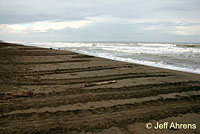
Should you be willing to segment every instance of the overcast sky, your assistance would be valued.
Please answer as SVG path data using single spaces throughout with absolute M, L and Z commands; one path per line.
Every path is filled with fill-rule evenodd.
M 115 41 L 162 42 L 187 42 L 200 43 L 200 0 L 0 0 L 0 39 L 7 41 Z

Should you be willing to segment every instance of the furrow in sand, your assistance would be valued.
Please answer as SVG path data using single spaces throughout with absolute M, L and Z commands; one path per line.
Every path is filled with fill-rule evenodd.
M 16 104 L 16 103 L 5 103 L 0 104 L 0 113 L 4 113 L 13 111 L 14 110 L 20 110 L 34 108 L 41 108 L 47 106 L 51 107 L 55 107 L 63 105 L 75 104 L 80 103 L 94 102 L 98 101 L 117 100 L 125 99 L 140 98 L 145 97 L 156 96 L 160 94 L 179 93 L 183 92 L 194 91 L 199 91 L 200 89 L 200 87 L 198 86 L 187 86 L 189 87 L 169 88 L 170 89 L 163 88 L 157 87 L 159 88 L 149 88 L 141 90 L 134 90 L 115 92 L 106 92 L 94 93 L 78 95 L 67 95 L 59 97 L 53 97 L 41 99 L 34 99 L 26 101 L 25 100 L 21 100 L 22 102 Z
M 5 82 L 0 82 L 1 85 L 16 85 L 20 86 L 25 85 L 63 85 L 78 84 L 85 83 L 98 82 L 107 81 L 116 80 L 129 79 L 136 78 L 140 78 L 145 77 L 143 78 L 152 77 L 163 77 L 174 76 L 173 74 L 167 73 L 123 73 L 125 74 L 120 74 L 108 75 L 100 76 L 84 77 L 78 78 L 60 79 L 36 79 L 24 80 L 23 82 L 23 78 L 19 83 L 19 81 L 15 82 L 3 81 Z
M 53 53 L 51 50 L 51 53 L 48 49 L 42 48 L 32 48 L 26 47 L 28 48 L 23 48 L 23 49 L 19 47 L 18 49 L 14 48 L 15 49 L 9 48 L 4 48 L 6 47 L 2 48 L 1 47 L 1 51 L 0 56 L 4 56 L 2 57 L 7 56 L 5 57 L 10 56 L 34 56 L 38 57 L 36 56 L 52 56 L 50 57 L 55 56 L 73 56 L 78 55 L 76 56 L 80 55 L 80 54 L 72 52 L 66 51 L 61 52 L 56 50 Z
M 0 117 L 1 119 L 0 123 L 1 125 L 0 130 L 5 131 L 12 128 L 12 127 L 17 128 L 24 127 L 27 129 L 22 132 L 23 133 L 28 130 L 32 130 L 35 126 L 31 124 L 33 124 L 33 118 L 37 118 L 37 132 L 42 132 L 44 129 L 48 133 L 54 133 L 63 130 L 64 132 L 75 131 L 79 132 L 84 131 L 84 132 L 93 131 L 98 131 L 115 126 L 116 127 L 123 125 L 123 126 L 142 121 L 145 122 L 153 119 L 157 120 L 178 115 L 178 114 L 195 113 L 200 112 L 200 95 L 196 96 L 193 96 L 180 98 L 162 99 L 149 101 L 145 102 L 130 104 L 119 105 L 108 107 L 102 107 L 94 109 L 79 110 L 54 112 L 34 113 L 23 114 L 5 115 Z M 5 119 L 16 119 L 9 122 L 5 122 Z M 14 124 L 11 128 L 9 124 Z M 49 125 L 53 126 L 48 129 Z M 50 120 L 54 120 L 53 122 Z M 60 127 L 62 124 L 62 128 Z
M 184 82 L 171 82 L 156 84 L 149 84 L 139 85 L 127 86 L 115 88 L 111 87 L 101 88 L 93 88 L 89 89 L 85 88 L 75 88 L 67 89 L 64 91 L 56 92 L 58 91 L 51 92 L 44 94 L 46 93 L 38 93 L 33 96 L 34 97 L 36 98 L 41 97 L 61 96 L 68 95 L 80 94 L 89 93 L 96 93 L 107 92 L 111 92 L 115 93 L 118 92 L 122 92 L 134 90 L 134 91 L 139 90 L 141 91 L 155 89 L 157 88 L 158 90 L 163 89 L 163 90 L 165 89 L 167 90 L 171 88 L 181 91 L 181 90 L 184 91 L 183 88 L 185 89 L 186 88 L 192 86 L 200 87 L 200 81 L 188 81 Z M 180 89 L 181 88 L 183 89 Z
M 134 65 L 130 64 L 126 64 L 128 65 L 119 66 L 121 65 L 107 66 L 96 66 L 92 67 L 80 68 L 74 68 L 64 69 L 50 70 L 40 71 L 36 71 L 20 72 L 0 72 L 0 75 L 4 76 L 5 78 L 7 74 L 9 77 L 13 77 L 18 76 L 16 77 L 23 76 L 27 76 L 42 75 L 58 74 L 70 73 L 79 72 L 94 71 L 104 70 L 111 69 L 123 68 L 127 68 L 134 67 Z
M 93 102 L 82 103 L 78 103 L 70 105 L 62 105 L 55 107 L 57 106 L 50 107 L 50 105 L 44 105 L 44 107 L 36 109 L 33 108 L 35 107 L 31 107 L 30 109 L 21 110 L 18 110 L 12 111 L 8 113 L 5 113 L 2 115 L 22 114 L 29 113 L 39 113 L 50 112 L 67 111 L 79 110 L 90 109 L 94 109 L 102 107 L 109 107 L 117 105 L 132 104 L 141 102 L 145 102 L 155 100 L 170 98 L 183 97 L 195 95 L 199 95 L 200 97 L 200 91 L 190 91 L 186 92 L 178 93 L 160 94 L 156 96 L 153 96 L 141 98 L 124 99 L 114 100 L 105 100 Z
M 78 62 L 89 62 L 89 60 L 67 60 L 65 61 L 58 61 L 44 62 L 8 62 L 2 63 L 4 62 L 0 63 L 1 64 L 10 64 L 17 65 L 15 64 L 20 65 L 26 65 L 39 64 L 52 64 L 65 63 Z
M 14 48 L 9 48 L 11 47 L 7 48 L 2 48 L 1 50 L 5 51 L 9 51 L 10 53 L 10 51 L 15 52 L 25 52 L 29 51 L 33 52 L 37 51 L 36 52 L 40 51 L 38 52 L 43 51 L 44 51 L 48 52 L 46 48 L 34 47 L 18 47 L 18 49 Z
M 129 91 L 129 92 L 133 91 L 137 91 L 152 90 L 157 90 L 155 89 L 162 90 L 160 89 L 164 90 L 173 89 L 175 93 L 176 92 L 185 91 L 190 90 L 193 86 L 197 87 L 196 89 L 194 87 L 193 90 L 199 90 L 198 89 L 198 85 L 200 88 L 200 81 L 185 81 L 183 82 L 171 82 L 156 84 L 148 84 L 140 85 L 126 86 L 115 88 L 111 87 L 99 88 L 93 88 L 89 89 L 85 88 L 70 88 L 60 91 L 54 91 L 46 93 L 35 93 L 33 94 L 35 95 L 28 99 L 27 100 L 34 101 L 42 98 L 43 99 L 47 99 L 47 97 L 51 99 L 59 97 L 73 95 L 80 95 L 90 93 L 88 94 L 104 93 L 108 92 L 113 93 Z M 27 99 L 23 99 L 23 102 L 26 102 L 26 100 Z M 189 87 L 192 86 L 191 88 Z
M 4 52 L 0 53 L 0 56 L 5 57 L 7 57 L 7 55 L 12 56 L 21 56 L 25 57 L 32 56 L 30 57 L 34 56 L 32 57 L 48 56 L 52 57 L 57 56 L 67 56 L 80 55 L 76 53 L 52 53 L 38 52 L 31 52 L 33 51 L 27 52 L 15 52 L 7 51 L 9 52 Z
M 78 55 L 76 56 L 71 57 L 73 58 L 96 58 L 96 57 L 88 55 Z
M 145 107 L 143 108 L 148 107 L 150 110 L 152 106 L 153 107 L 160 106 L 162 107 L 164 105 L 179 106 L 177 105 L 196 103 L 196 105 L 200 105 L 200 95 L 193 95 L 189 96 L 183 96 L 172 98 L 174 97 L 164 99 L 162 98 L 161 98 L 154 100 L 141 101 L 133 103 L 128 103 L 111 106 L 105 107 L 99 107 L 91 109 L 78 109 L 72 110 L 47 112 L 48 111 L 42 112 L 31 112 L 13 113 L 4 114 L 0 116 L 1 119 L 8 118 L 12 118 L 13 115 L 16 118 L 20 119 L 29 117 L 29 115 L 33 114 L 37 114 L 43 116 L 46 114 L 50 114 L 55 117 L 58 116 L 69 115 L 77 116 L 80 115 L 91 115 L 86 112 L 88 112 L 92 114 L 103 114 L 109 112 L 107 113 L 123 112 L 127 112 L 127 110 L 135 110 Z

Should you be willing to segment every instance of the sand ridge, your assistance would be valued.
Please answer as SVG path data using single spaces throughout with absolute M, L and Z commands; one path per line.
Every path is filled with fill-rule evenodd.
M 177 121 L 182 121 L 186 116 L 188 123 L 197 123 L 198 127 L 200 124 L 195 118 L 200 117 L 200 96 L 199 92 L 200 88 L 200 75 L 140 65 L 127 63 L 89 56 L 67 51 L 25 46 L 18 44 L 0 43 L 0 94 L 8 92 L 13 93 L 28 92 L 32 92 L 33 96 L 12 98 L 3 99 L 3 95 L 0 96 L 0 134 L 11 134 L 16 133 L 23 134 L 35 134 L 40 133 L 44 134 L 65 133 L 103 133 L 107 134 L 114 133 L 122 133 L 127 134 L 136 133 L 155 133 L 155 131 L 145 129 L 145 123 L 150 122 L 166 120 L 173 118 Z M 169 130 L 165 131 L 156 131 L 156 133 L 174 133 L 185 132 L 182 130 Z M 188 130 L 187 133 L 198 133 L 199 129 L 194 130 Z M 140 129 L 136 129 L 138 125 Z

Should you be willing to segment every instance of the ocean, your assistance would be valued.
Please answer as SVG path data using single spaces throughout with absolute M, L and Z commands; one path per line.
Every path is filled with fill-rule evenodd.
M 71 51 L 94 56 L 101 57 L 109 59 L 121 61 L 125 62 L 141 64 L 145 65 L 152 66 L 169 69 L 195 73 L 200 74 L 200 44 L 192 44 L 170 43 L 143 43 L 139 42 L 135 43 L 127 42 L 13 42 L 23 44 L 29 46 L 37 46 L 41 47 L 59 49 Z

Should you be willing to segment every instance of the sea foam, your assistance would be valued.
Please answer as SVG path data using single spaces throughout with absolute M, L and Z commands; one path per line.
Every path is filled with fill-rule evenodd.
M 48 48 L 52 48 L 65 50 L 77 52 L 83 54 L 85 54 L 100 57 L 127 62 L 141 64 L 145 65 L 158 67 L 182 71 L 196 73 L 200 74 L 200 44 L 195 44 L 161 43 L 139 43 L 113 42 L 115 43 L 109 42 L 55 42 L 14 42 L 30 46 L 36 46 Z

